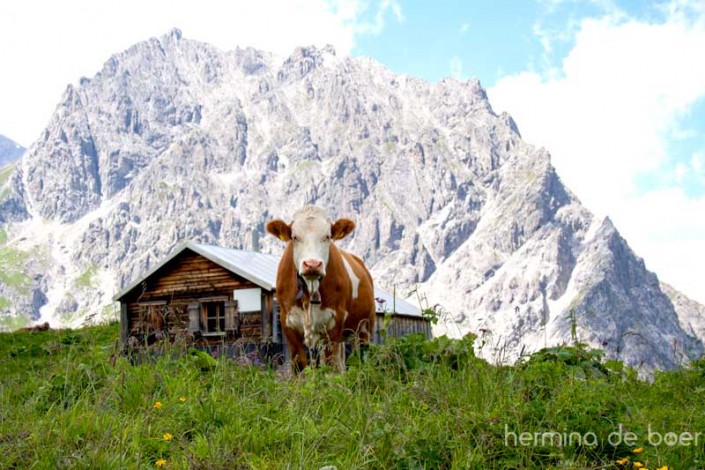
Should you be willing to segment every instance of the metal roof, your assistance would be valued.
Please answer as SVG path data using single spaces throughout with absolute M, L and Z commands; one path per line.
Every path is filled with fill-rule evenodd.
M 394 311 L 397 314 L 416 317 L 423 317 L 420 309 L 399 297 L 396 297 L 392 294 L 382 289 L 375 285 L 374 289 L 377 307 L 377 312 L 390 312 Z M 385 302 L 378 302 L 381 298 Z
M 218 264 L 236 274 L 254 283 L 267 290 L 272 291 L 276 289 L 276 277 L 279 261 L 279 257 L 269 254 L 260 253 L 252 251 L 232 249 L 212 245 L 196 244 L 186 244 L 189 248 L 213 262 Z
M 183 251 L 189 249 L 215 263 L 269 291 L 274 291 L 276 286 L 276 276 L 280 257 L 274 255 L 244 250 L 231 249 L 212 245 L 199 244 L 188 242 L 181 245 L 155 267 L 116 296 L 114 300 L 119 300 Z M 377 312 L 386 311 L 391 312 L 393 308 L 397 314 L 416 317 L 422 317 L 421 311 L 411 304 L 376 286 L 375 287 L 375 298 L 385 302 L 377 302 Z

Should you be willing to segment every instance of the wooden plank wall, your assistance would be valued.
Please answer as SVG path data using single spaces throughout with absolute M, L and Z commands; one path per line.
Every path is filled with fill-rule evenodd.
M 149 278 L 135 300 L 142 301 L 188 299 L 198 297 L 226 295 L 232 296 L 232 290 L 236 288 L 256 287 L 253 283 L 239 278 L 228 270 L 189 250 L 186 250 Z
M 387 331 L 387 337 L 398 337 L 410 334 L 415 334 L 419 333 L 424 334 L 427 339 L 432 337 L 430 323 L 426 320 L 421 318 L 396 315 L 388 322 Z M 376 318 L 375 327 L 375 331 L 373 339 L 374 342 L 380 344 L 384 343 L 384 339 L 381 334 L 384 329 L 384 322 L 385 318 L 384 314 L 378 313 Z
M 128 328 L 130 332 L 138 331 L 143 327 L 152 310 L 163 316 L 169 331 L 186 330 L 189 322 L 187 305 L 202 298 L 222 296 L 232 299 L 233 289 L 257 287 L 257 286 L 198 254 L 189 250 L 185 250 L 156 272 L 130 293 L 123 301 L 127 306 Z M 240 329 L 242 336 L 260 342 L 263 333 L 262 314 L 243 315 Z M 220 342 L 221 338 L 207 338 L 206 342 Z M 161 301 L 163 305 L 155 304 Z

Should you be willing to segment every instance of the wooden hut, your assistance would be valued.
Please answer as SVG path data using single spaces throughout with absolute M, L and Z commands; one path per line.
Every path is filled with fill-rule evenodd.
M 182 245 L 160 263 L 121 292 L 115 298 L 121 304 L 121 338 L 127 349 L 141 348 L 161 339 L 174 339 L 181 337 L 200 345 L 236 356 L 235 347 L 254 347 L 269 354 L 288 353 L 279 320 L 279 312 L 275 289 L 279 257 L 251 251 L 231 249 L 189 242 Z M 431 332 L 429 322 L 416 307 L 375 286 L 378 310 L 373 341 L 382 342 L 385 315 L 391 315 L 391 321 L 387 321 L 387 336 L 398 336 L 411 333 L 422 333 L 430 338 Z

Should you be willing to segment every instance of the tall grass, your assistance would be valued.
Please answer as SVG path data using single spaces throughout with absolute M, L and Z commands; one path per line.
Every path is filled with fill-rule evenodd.
M 458 468 L 635 468 L 634 461 L 651 468 L 705 468 L 705 436 L 690 445 L 650 445 L 648 433 L 705 433 L 705 362 L 694 363 L 693 368 L 659 374 L 653 383 L 645 383 L 616 363 L 601 365 L 598 354 L 579 346 L 545 350 L 515 367 L 494 367 L 473 356 L 471 336 L 461 341 L 409 337 L 371 348 L 364 360 L 354 357 L 344 375 L 317 368 L 295 378 L 274 369 L 240 364 L 226 358 L 206 362 L 198 355 L 175 351 L 134 366 L 116 352 L 117 324 L 73 331 L 0 334 L 0 468 L 272 468 Z M 595 434 L 597 442 L 566 441 L 533 439 L 534 433 Z M 635 441 L 609 443 L 607 438 L 616 431 L 634 433 Z

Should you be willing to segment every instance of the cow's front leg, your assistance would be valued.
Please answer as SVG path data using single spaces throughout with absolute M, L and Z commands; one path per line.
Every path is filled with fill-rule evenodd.
M 346 369 L 345 360 L 345 344 L 342 337 L 342 329 L 343 322 L 340 322 L 333 330 L 329 330 L 325 343 L 325 362 L 336 370 L 344 373 Z
M 297 374 L 301 372 L 308 364 L 306 352 L 301 335 L 294 330 L 287 328 L 284 331 L 288 344 L 291 357 L 292 369 Z
M 341 341 L 330 344 L 330 354 L 327 358 L 328 363 L 336 370 L 340 372 L 346 372 L 345 355 L 345 343 Z
M 343 372 L 346 370 L 345 359 L 345 343 L 341 341 L 337 342 L 325 341 L 323 348 L 324 358 L 324 362 L 337 371 Z

